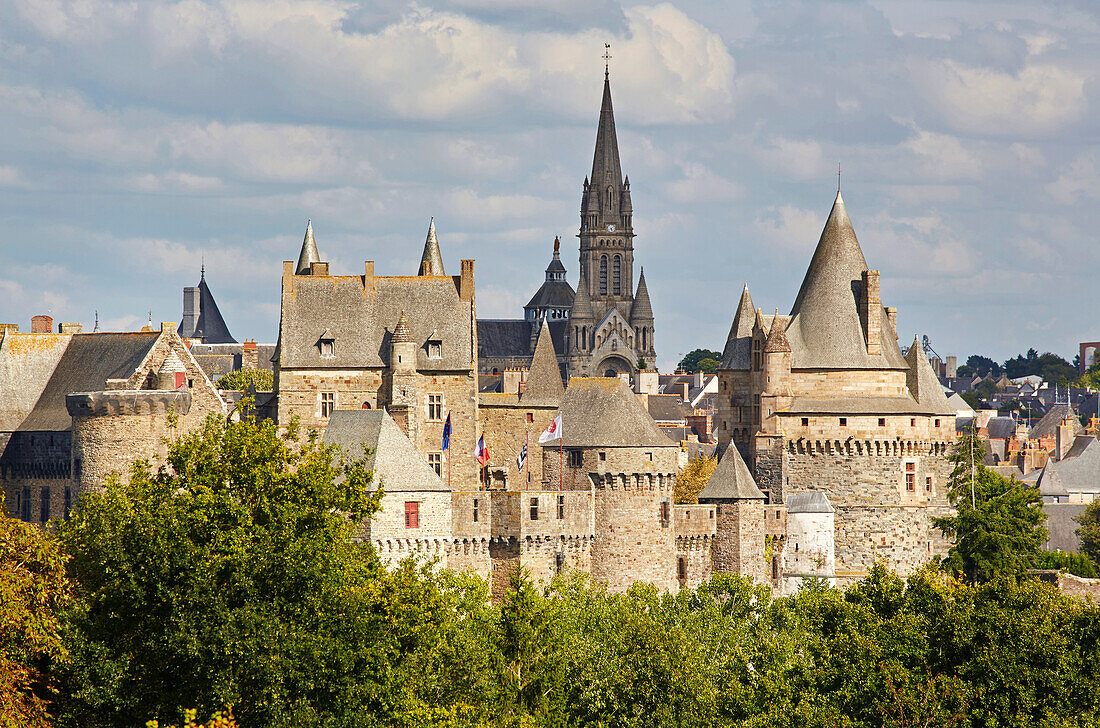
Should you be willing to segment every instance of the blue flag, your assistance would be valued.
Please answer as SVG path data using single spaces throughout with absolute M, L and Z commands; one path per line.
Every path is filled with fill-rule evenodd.
M 448 414 L 443 431 L 442 440 L 442 450 L 447 451 L 449 447 L 449 443 L 451 431 L 451 423 L 450 412 Z

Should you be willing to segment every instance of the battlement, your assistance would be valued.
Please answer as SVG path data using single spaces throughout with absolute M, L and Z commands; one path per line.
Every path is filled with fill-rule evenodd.
M 71 393 L 66 396 L 66 408 L 72 417 L 94 417 L 112 415 L 135 415 L 166 414 L 170 411 L 180 415 L 186 415 L 190 410 L 192 399 L 191 392 L 183 390 L 112 390 L 104 391 Z

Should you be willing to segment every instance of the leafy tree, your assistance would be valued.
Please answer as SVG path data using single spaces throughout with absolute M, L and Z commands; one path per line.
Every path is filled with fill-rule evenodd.
M 1082 553 L 1040 551 L 1036 554 L 1035 567 L 1042 569 L 1053 569 L 1062 570 L 1083 578 L 1096 578 L 1098 574 L 1094 563 L 1090 557 Z
M 717 458 L 713 456 L 709 457 L 701 455 L 692 459 L 677 478 L 674 488 L 674 503 L 690 504 L 698 502 L 698 494 L 705 486 L 717 466 Z
M 281 436 L 273 425 L 248 419 L 231 425 L 212 415 L 199 430 L 180 437 L 169 449 L 167 465 L 154 474 L 145 462 L 135 463 L 128 480 L 111 479 L 102 493 L 88 492 L 61 534 L 82 604 L 72 618 L 68 641 L 72 657 L 64 716 L 66 724 L 135 726 L 150 718 L 170 719 L 193 706 L 205 714 L 230 704 L 245 725 L 320 725 L 379 708 L 380 680 L 394 672 L 394 642 L 416 643 L 419 619 L 406 615 L 395 625 L 388 621 L 394 599 L 408 599 L 407 607 L 422 607 L 425 621 L 432 615 L 431 602 L 381 568 L 370 550 L 352 540 L 354 525 L 377 508 L 377 497 L 366 494 L 372 478 L 361 462 L 342 459 L 334 449 L 318 445 L 315 434 L 299 441 L 294 424 Z
M 956 370 L 956 374 L 958 378 L 966 378 L 973 377 L 976 371 L 971 367 L 965 364 L 959 366 L 957 366 Z
M 0 493 L 0 727 L 41 728 L 51 725 L 47 711 L 55 686 L 50 673 L 50 665 L 67 659 L 67 652 L 60 634 L 63 614 L 71 602 L 71 587 L 65 573 L 65 560 L 54 538 L 36 527 L 5 515 Z
M 983 404 L 981 396 L 975 391 L 971 390 L 960 394 L 960 397 L 973 409 L 977 410 L 982 408 Z
M 983 400 L 987 400 L 991 397 L 998 391 L 995 383 L 989 380 L 985 380 L 978 383 L 978 384 L 972 391 L 978 395 Z
M 975 372 L 979 376 L 984 376 L 990 373 L 995 377 L 999 377 L 1001 373 L 1001 365 L 988 357 L 977 355 L 972 355 L 968 357 L 965 365 Z
M 1030 567 L 1048 534 L 1043 525 L 1046 519 L 1037 489 L 1027 487 L 1013 478 L 1005 478 L 981 464 L 984 447 L 972 429 L 957 439 L 949 458 L 955 464 L 948 482 L 948 496 L 956 510 L 955 515 L 933 518 L 934 525 L 955 542 L 944 562 L 945 568 L 961 574 L 971 583 L 988 580 L 1000 575 L 1017 575 Z
M 264 369 L 239 369 L 227 373 L 219 378 L 216 383 L 217 388 L 223 390 L 229 390 L 246 391 L 253 387 L 256 391 L 271 391 L 274 386 L 272 371 Z
M 1095 563 L 1100 563 L 1100 500 L 1095 500 L 1087 505 L 1083 513 L 1076 518 L 1080 526 L 1075 532 L 1082 541 L 1081 552 L 1087 556 Z
M 711 374 L 715 373 L 722 356 L 720 352 L 704 349 L 696 349 L 684 355 L 677 367 L 687 373 L 698 371 L 703 371 Z M 704 360 L 711 360 L 713 363 L 713 371 L 707 372 L 701 366 Z

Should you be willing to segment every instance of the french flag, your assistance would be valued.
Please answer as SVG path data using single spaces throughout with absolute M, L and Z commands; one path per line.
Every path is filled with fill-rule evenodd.
M 489 461 L 490 455 L 484 441 L 484 436 L 482 435 L 479 439 L 475 449 L 475 458 L 480 465 L 483 466 Z

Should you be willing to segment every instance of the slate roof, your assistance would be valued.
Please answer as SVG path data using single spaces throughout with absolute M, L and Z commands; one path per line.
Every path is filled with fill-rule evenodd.
M 520 319 L 478 319 L 477 324 L 478 346 L 478 357 L 483 358 L 524 358 L 532 356 L 530 348 L 531 328 L 539 323 Z M 547 321 L 555 353 L 564 352 L 567 321 Z
M 751 365 L 751 341 L 755 318 L 755 309 L 746 283 L 743 289 L 734 316 L 724 349 L 720 368 L 726 370 L 748 370 Z
M 853 369 L 904 369 L 908 367 L 902 356 L 884 308 L 881 312 L 880 343 L 882 355 L 867 354 L 866 340 L 859 309 L 863 272 L 868 268 L 839 191 L 791 311 L 790 322 L 786 329 L 792 352 L 792 368 Z
M 921 407 L 933 414 L 953 415 L 957 413 L 956 408 L 949 403 L 938 378 L 933 371 L 930 363 L 920 343 L 915 338 L 906 359 L 909 368 L 906 378 L 908 388 L 910 393 Z
M 375 485 L 381 485 L 386 492 L 449 491 L 446 481 L 438 476 L 422 454 L 397 425 L 385 409 L 336 411 L 332 413 L 323 438 L 325 444 L 340 446 L 345 455 L 355 459 L 362 458 L 364 445 L 372 450 L 366 464 L 373 472 Z
M 375 276 L 372 287 L 365 289 L 362 276 L 295 276 L 290 278 L 283 292 L 278 355 L 282 368 L 351 369 L 384 367 L 389 360 L 392 329 L 404 310 L 414 340 L 418 343 L 417 368 L 423 371 L 461 371 L 476 366 L 476 352 L 473 347 L 473 303 L 459 300 L 457 279 L 445 276 Z M 326 332 L 334 341 L 335 357 L 321 358 L 318 339 Z M 439 340 L 442 346 L 442 358 L 429 358 L 425 344 L 429 338 Z
M 203 274 L 198 284 L 199 294 L 199 304 L 198 315 L 193 328 L 189 330 L 184 328 L 184 321 L 182 319 L 178 329 L 179 335 L 183 338 L 196 338 L 207 344 L 218 344 L 237 343 L 230 333 Z
M 571 285 L 566 280 L 546 280 L 526 305 L 524 309 L 543 309 L 548 307 L 570 309 L 574 303 L 575 294 Z
M 1100 441 L 1090 436 L 1077 437 L 1067 455 L 1060 461 L 1049 461 L 1043 469 L 1038 481 L 1041 493 L 1059 494 L 1064 493 L 1083 493 L 1096 494 L 1100 493 Z
M 0 432 L 10 432 L 16 430 L 33 409 L 67 347 L 73 334 L 52 334 L 10 333 L 0 337 Z
M 591 175 L 591 189 L 595 194 L 588 194 L 583 206 L 584 210 L 594 212 L 599 211 L 607 213 L 611 210 L 604 210 L 606 203 L 606 196 L 601 193 L 609 182 L 618 190 L 623 183 L 616 133 L 609 79 L 605 74 L 605 80 Z M 600 220 L 605 221 L 602 214 Z
M 1005 416 L 996 416 L 990 418 L 987 424 L 988 439 L 1009 439 L 1014 437 L 1017 429 L 1018 423 L 1013 417 Z
M 565 390 L 550 334 L 549 326 L 543 321 L 523 392 L 519 398 L 520 406 L 559 406 Z
M 570 320 L 575 321 L 586 321 L 594 318 L 594 311 L 591 304 L 591 300 L 588 291 L 588 285 L 585 278 L 582 274 L 577 287 L 573 305 L 570 315 Z
M 311 225 L 311 220 L 307 220 L 307 225 L 299 258 L 296 267 L 296 275 L 302 275 L 308 274 L 312 263 L 321 261 Z
M 1079 420 L 1071 405 L 1063 404 L 1054 404 L 1036 425 L 1030 431 L 1030 438 L 1037 439 L 1056 436 L 1057 429 L 1063 419 L 1068 416 L 1072 418 L 1074 427 L 1073 434 L 1077 435 L 1084 429 L 1081 425 Z
M 788 514 L 803 513 L 833 513 L 835 510 L 825 493 L 816 491 L 793 493 L 787 496 L 786 501 Z
M 33 409 L 19 427 L 19 431 L 68 431 L 73 422 L 65 403 L 65 396 L 72 393 L 103 390 L 108 379 L 125 379 L 130 377 L 141 365 L 160 335 L 159 332 L 102 333 L 74 334 Z
M 418 275 L 430 275 L 441 276 L 445 275 L 433 217 L 432 216 L 426 239 Z
M 563 447 L 675 447 L 676 445 L 663 434 L 636 396 L 623 381 L 616 377 L 602 378 L 571 378 L 559 409 L 562 417 Z
M 784 330 L 785 326 L 780 323 L 778 312 L 776 312 L 765 343 L 764 350 L 765 353 L 776 353 L 791 352 L 791 348 Z
M 647 412 L 657 422 L 683 422 L 686 416 L 693 414 L 693 409 L 685 405 L 679 395 L 675 394 L 646 395 Z
M 699 503 L 719 500 L 750 499 L 764 500 L 765 496 L 759 489 L 736 446 L 728 446 L 706 485 L 698 495 Z

